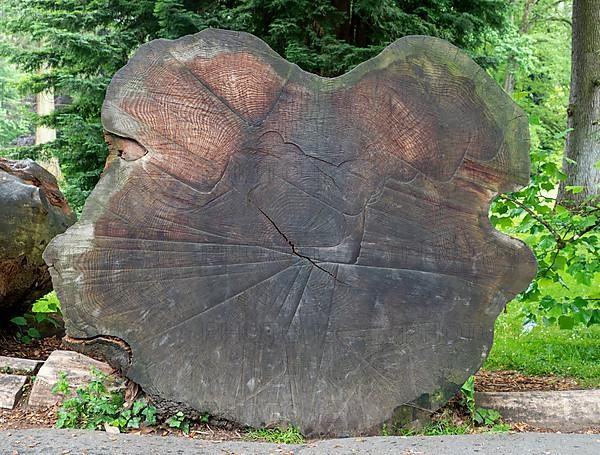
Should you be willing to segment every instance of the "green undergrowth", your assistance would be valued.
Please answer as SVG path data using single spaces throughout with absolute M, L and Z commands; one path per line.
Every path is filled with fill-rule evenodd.
M 275 428 L 265 428 L 250 430 L 246 435 L 247 438 L 251 440 L 259 440 L 274 443 L 297 444 L 304 443 L 304 438 L 297 427 L 289 426 L 285 429 Z
M 384 424 L 381 431 L 381 436 L 413 436 L 417 435 L 426 436 L 470 434 L 488 432 L 505 432 L 510 430 L 510 425 L 502 421 L 502 417 L 498 411 L 477 406 L 475 399 L 475 386 L 474 379 L 472 375 L 461 388 L 460 392 L 445 406 L 431 415 L 430 421 L 421 428 L 406 426 L 397 426 L 393 424 Z
M 61 372 L 58 382 L 53 386 L 53 392 L 67 397 L 58 411 L 56 428 L 71 428 L 95 430 L 107 430 L 110 426 L 114 431 L 123 432 L 151 427 L 167 429 L 171 432 L 180 432 L 186 435 L 190 434 L 191 429 L 207 424 L 210 417 L 206 414 L 195 420 L 190 420 L 181 410 L 166 418 L 161 419 L 156 408 L 143 397 L 129 402 L 125 398 L 125 393 L 122 387 L 116 387 L 111 379 L 99 370 L 92 368 L 92 381 L 86 385 L 78 387 L 74 390 L 69 384 L 66 374 Z
M 92 430 L 104 429 L 108 426 L 115 427 L 121 432 L 131 429 L 138 429 L 143 425 L 147 426 L 156 424 L 156 408 L 142 399 L 126 405 L 123 391 L 114 389 L 106 375 L 93 367 L 92 371 L 93 379 L 89 384 L 77 388 L 73 394 L 65 373 L 61 372 L 59 376 L 59 380 L 52 389 L 53 393 L 61 394 L 67 397 L 59 410 L 56 424 L 56 428 L 76 428 Z
M 27 312 L 20 316 L 13 317 L 10 321 L 13 325 L 16 337 L 22 344 L 29 344 L 32 340 L 40 339 L 44 337 L 43 325 L 57 329 L 60 325 L 57 318 L 61 313 L 60 303 L 54 290 L 34 302 L 31 311 Z
M 115 385 L 113 379 L 97 369 L 91 368 L 92 380 L 87 385 L 78 387 L 74 390 L 69 383 L 67 376 L 64 372 L 60 372 L 58 381 L 53 388 L 53 393 L 62 395 L 66 397 L 57 413 L 56 427 L 72 429 L 105 430 L 111 429 L 118 432 L 126 432 L 142 428 L 167 429 L 172 432 L 190 435 L 203 428 L 208 424 L 210 415 L 206 414 L 194 420 L 189 419 L 181 410 L 167 418 L 159 416 L 156 408 L 144 398 L 137 399 L 128 403 L 123 388 Z M 285 429 L 273 428 L 250 429 L 246 434 L 246 438 L 250 440 L 260 440 L 275 443 L 300 444 L 304 442 L 304 438 L 297 427 L 289 426 Z
M 501 314 L 496 322 L 494 343 L 489 356 L 483 367 L 487 370 L 515 370 L 527 375 L 551 375 L 575 378 L 581 387 L 590 388 L 600 387 L 600 327 L 596 325 L 587 327 L 580 325 L 567 329 L 562 329 L 555 324 L 547 323 L 542 319 L 533 322 L 528 316 L 535 309 L 531 303 L 513 301 L 508 304 L 506 312 Z M 558 296 L 567 291 L 557 285 L 552 291 Z

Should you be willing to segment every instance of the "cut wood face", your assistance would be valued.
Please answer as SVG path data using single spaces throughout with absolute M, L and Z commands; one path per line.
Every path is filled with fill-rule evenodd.
M 157 40 L 142 46 L 112 80 L 103 108 L 103 122 L 112 152 L 103 176 L 87 203 L 80 221 L 51 244 L 45 255 L 63 306 L 68 336 L 95 341 L 126 374 L 152 395 L 251 426 L 291 422 L 307 434 L 353 434 L 375 430 L 403 404 L 433 409 L 441 405 L 481 365 L 491 347 L 494 321 L 508 300 L 527 287 L 536 270 L 534 257 L 524 244 L 495 231 L 487 220 L 490 201 L 500 192 L 515 190 L 529 181 L 527 117 L 482 70 L 461 51 L 442 40 L 420 36 L 401 38 L 375 57 L 339 78 L 326 79 L 305 72 L 281 58 L 263 42 L 247 33 L 207 30 L 175 41 Z M 115 338 L 127 345 L 128 362 L 120 354 Z

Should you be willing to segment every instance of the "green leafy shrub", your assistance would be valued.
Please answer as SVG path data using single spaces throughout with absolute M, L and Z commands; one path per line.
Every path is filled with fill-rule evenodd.
M 470 376 L 461 388 L 460 393 L 461 398 L 460 402 L 467 410 L 473 422 L 473 418 L 475 414 L 476 408 L 475 410 L 474 389 L 474 376 Z
M 60 325 L 52 315 L 61 313 L 60 303 L 54 291 L 53 291 L 34 302 L 31 312 L 26 313 L 21 316 L 14 317 L 9 321 L 17 327 L 16 337 L 19 341 L 25 344 L 29 344 L 32 340 L 42 338 L 42 334 L 38 328 L 40 324 L 46 323 L 56 328 Z
M 559 182 L 567 177 L 559 170 L 554 154 L 546 150 L 532 150 L 532 182 L 521 191 L 507 195 L 501 195 L 493 204 L 490 218 L 495 227 L 526 242 L 534 252 L 538 263 L 538 274 L 528 289 L 519 295 L 515 300 L 534 304 L 524 316 L 524 324 L 541 324 L 557 325 L 563 329 L 571 329 L 577 325 L 589 326 L 600 323 L 600 293 L 598 285 L 600 281 L 600 228 L 600 199 L 589 199 L 575 207 L 565 208 L 556 202 L 556 192 Z
M 483 408 L 476 408 L 474 414 L 474 420 L 476 424 L 483 426 L 492 426 L 498 423 L 501 417 L 500 413 L 496 410 Z
M 32 316 L 30 312 L 24 315 L 12 318 L 10 321 L 12 323 L 17 327 L 17 331 L 16 336 L 19 341 L 25 344 L 29 344 L 33 339 L 41 339 L 41 334 L 38 329 L 34 327 L 30 327 L 30 322 L 27 318 Z
M 37 314 L 60 313 L 61 311 L 61 306 L 55 291 L 52 291 L 39 299 L 33 304 L 32 308 L 32 312 Z
M 74 396 L 65 400 L 58 412 L 58 418 L 56 424 L 56 428 L 75 428 L 95 430 L 104 428 L 104 424 L 116 427 L 121 431 L 131 428 L 138 428 L 142 425 L 156 425 L 156 408 L 144 400 L 136 400 L 130 408 L 124 408 L 125 401 L 123 393 L 109 388 L 107 375 L 92 367 L 93 380 L 87 385 L 77 389 Z M 53 388 L 53 392 L 69 396 L 70 390 L 66 374 L 61 373 L 59 380 Z
M 477 407 L 475 401 L 475 385 L 474 376 L 470 376 L 463 386 L 461 387 L 460 396 L 461 396 L 460 403 L 466 409 L 470 419 L 470 423 L 472 428 L 476 426 L 483 427 L 488 430 L 493 431 L 508 431 L 511 427 L 507 424 L 501 423 L 501 414 L 496 410 Z M 445 433 L 448 434 L 462 434 L 460 433 Z
M 190 428 L 190 421 L 184 415 L 183 411 L 178 411 L 175 415 L 171 416 L 166 422 L 169 427 L 174 428 L 181 430 L 185 435 L 189 434 Z

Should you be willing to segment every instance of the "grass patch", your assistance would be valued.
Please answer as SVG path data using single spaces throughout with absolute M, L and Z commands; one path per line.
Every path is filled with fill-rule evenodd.
M 514 301 L 508 304 L 506 313 L 502 313 L 496 322 L 494 343 L 484 368 L 491 371 L 498 370 L 515 370 L 527 375 L 551 375 L 575 378 L 582 387 L 600 387 L 600 327 L 596 325 L 588 327 L 578 326 L 570 330 L 561 330 L 557 325 L 545 325 L 541 320 L 534 324 L 523 325 L 527 313 L 536 309 L 530 304 Z M 565 289 L 556 289 L 557 294 L 565 292 Z
M 445 419 L 432 422 L 428 424 L 421 430 L 417 430 L 410 428 L 389 429 L 388 427 L 384 426 L 381 433 L 382 436 L 428 436 L 451 435 L 455 435 L 472 434 L 490 432 L 498 433 L 510 431 L 510 425 L 505 423 L 496 423 L 490 426 L 474 427 L 464 422 L 456 422 L 450 419 Z
M 440 420 L 442 421 L 433 422 L 425 426 L 421 434 L 426 436 L 447 435 L 455 435 L 466 434 L 471 433 L 471 427 L 468 425 L 463 423 L 459 424 L 456 424 L 450 421 L 444 420 Z
M 275 428 L 264 428 L 252 430 L 247 433 L 247 438 L 251 440 L 260 440 L 273 443 L 298 444 L 304 443 L 304 438 L 297 427 L 289 426 L 285 429 Z
M 472 428 L 466 423 L 456 423 L 449 420 L 438 420 L 440 421 L 435 421 L 428 424 L 421 430 L 417 430 L 410 428 L 403 428 L 395 429 L 391 431 L 385 426 L 382 431 L 382 436 L 426 436 L 449 435 L 455 435 L 468 434 L 472 432 Z

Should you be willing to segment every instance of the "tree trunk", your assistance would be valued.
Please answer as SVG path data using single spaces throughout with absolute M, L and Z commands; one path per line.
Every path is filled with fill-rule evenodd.
M 559 203 L 572 206 L 580 203 L 587 198 L 599 196 L 600 170 L 595 164 L 600 160 L 600 2 L 596 0 L 573 0 L 572 39 L 572 62 L 570 98 L 568 110 L 568 126 L 570 130 L 567 135 L 563 166 L 567 179 L 561 183 L 558 198 Z M 567 186 L 581 186 L 584 190 L 575 194 L 567 190 Z

